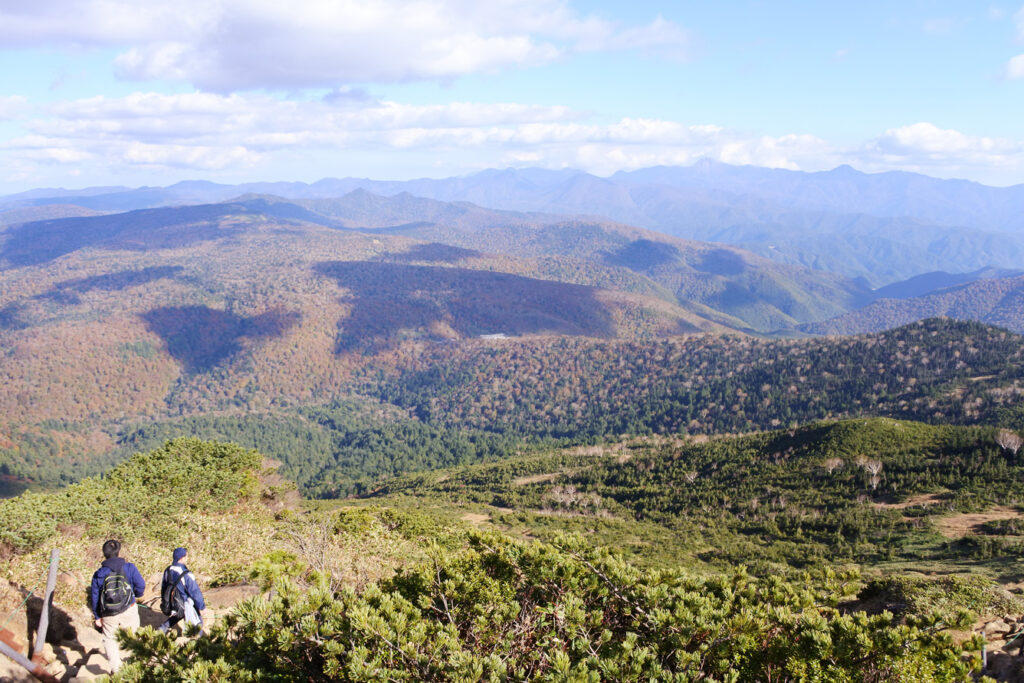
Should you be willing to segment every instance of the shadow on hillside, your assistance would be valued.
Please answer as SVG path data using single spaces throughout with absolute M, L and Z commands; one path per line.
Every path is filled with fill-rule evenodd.
M 300 321 L 300 313 L 291 311 L 273 310 L 251 317 L 242 317 L 230 312 L 202 306 L 185 306 L 154 309 L 140 316 L 150 331 L 162 338 L 169 354 L 182 365 L 186 372 L 197 373 L 209 370 L 241 350 L 243 339 L 254 339 L 279 337 Z
M 20 479 L 4 473 L 0 473 L 0 499 L 11 498 L 15 497 L 28 490 L 31 483 L 27 480 Z M 4 554 L 0 549 L 0 559 Z
M 740 254 L 727 249 L 715 249 L 704 254 L 700 262 L 693 266 L 700 271 L 724 276 L 741 274 L 747 270 L 748 265 Z
M 420 244 L 405 252 L 388 254 L 378 259 L 382 261 L 401 263 L 424 262 L 452 264 L 466 259 L 480 257 L 481 253 L 477 251 L 439 243 L 430 243 L 426 244 Z
M 80 293 L 84 293 L 92 290 L 121 291 L 128 288 L 142 285 L 159 279 L 172 278 L 184 270 L 182 266 L 154 266 L 136 270 L 128 270 L 59 282 L 55 285 L 54 290 L 68 290 Z
M 0 309 L 0 330 L 6 330 L 13 331 L 23 329 L 28 326 L 22 319 L 22 312 L 23 306 L 16 303 L 11 303 Z
M 450 338 L 502 333 L 512 335 L 547 333 L 613 338 L 617 330 L 605 304 L 594 297 L 597 290 L 591 287 L 529 278 L 515 275 L 457 268 L 372 262 L 322 262 L 313 267 L 317 273 L 331 278 L 352 293 L 345 302 L 352 306 L 351 314 L 339 322 L 339 334 L 336 346 L 337 353 L 389 345 L 401 337 Z
M 49 300 L 59 304 L 73 305 L 79 303 L 81 299 L 76 295 L 94 290 L 113 291 L 121 291 L 161 279 L 172 278 L 184 270 L 182 266 L 155 266 L 136 270 L 127 270 L 59 282 L 50 290 L 36 297 Z
M 41 264 L 86 247 L 95 247 L 141 251 L 188 246 L 195 243 L 232 236 L 242 231 L 240 226 L 219 226 L 218 221 L 239 211 L 239 206 L 214 204 L 141 210 L 112 215 L 65 218 L 32 222 L 14 226 L 7 231 L 8 238 L 0 248 L 0 259 L 15 267 Z
M 624 267 L 634 271 L 645 271 L 663 265 L 674 263 L 680 260 L 680 253 L 678 248 L 673 245 L 645 239 L 633 241 L 606 255 L 604 261 L 610 265 Z

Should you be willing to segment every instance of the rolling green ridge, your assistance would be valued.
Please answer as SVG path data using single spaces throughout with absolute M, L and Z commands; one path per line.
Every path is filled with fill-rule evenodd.
M 878 418 L 822 423 L 740 437 L 634 439 L 456 469 L 402 477 L 385 483 L 372 497 L 377 503 L 422 507 L 432 503 L 483 511 L 497 528 L 547 538 L 564 531 L 584 532 L 596 543 L 633 553 L 638 561 L 655 565 L 706 564 L 719 570 L 743 564 L 760 574 L 832 563 L 899 566 L 927 571 L 938 566 L 985 572 L 1009 581 L 1024 577 L 1024 566 L 1016 562 L 1024 543 L 1014 526 L 955 541 L 941 535 L 936 525 L 943 517 L 1001 506 L 1024 511 L 1024 453 L 999 446 L 997 428 L 934 425 Z

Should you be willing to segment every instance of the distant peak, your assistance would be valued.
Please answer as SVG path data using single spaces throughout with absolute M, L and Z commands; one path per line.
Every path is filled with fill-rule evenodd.
M 832 174 L 839 175 L 861 175 L 861 172 L 854 168 L 848 164 L 843 164 L 838 166 L 831 171 Z
M 168 186 L 168 189 L 205 189 L 221 187 L 224 186 L 207 180 L 196 179 L 198 180 L 188 180 L 180 181 L 172 185 Z

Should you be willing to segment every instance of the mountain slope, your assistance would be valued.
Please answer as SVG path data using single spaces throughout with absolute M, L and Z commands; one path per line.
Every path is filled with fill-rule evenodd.
M 938 225 L 975 227 L 979 229 L 1021 233 L 1024 229 L 1024 185 L 1000 188 L 963 180 L 944 180 L 908 172 L 864 173 L 844 165 L 832 170 L 812 173 L 747 166 L 734 166 L 709 160 L 703 160 L 689 167 L 657 167 L 615 174 L 612 179 L 634 184 L 708 188 L 758 197 L 799 210 L 822 210 L 838 213 L 862 213 L 882 217 L 909 217 Z
M 975 320 L 1006 328 L 1019 333 L 1024 332 L 1024 276 L 1004 278 L 989 278 L 915 297 L 878 300 L 863 308 L 827 321 L 801 326 L 804 331 L 814 334 L 852 334 L 881 331 L 926 317 L 946 316 L 961 320 Z
M 871 293 L 877 298 L 886 298 L 903 299 L 923 296 L 939 290 L 968 284 L 980 280 L 998 278 L 1009 278 L 1024 274 L 1024 272 L 1013 270 L 988 268 L 968 273 L 958 273 L 936 272 L 925 273 L 902 282 L 898 282 L 875 290 Z
M 304 201 L 300 202 L 352 225 L 391 221 L 398 224 L 379 230 L 489 253 L 504 253 L 543 259 L 558 256 L 631 270 L 665 287 L 682 306 L 699 305 L 702 316 L 713 310 L 743 321 L 755 330 L 765 331 L 792 326 L 797 321 L 820 319 L 858 306 L 870 299 L 865 286 L 837 276 L 796 267 L 779 266 L 734 248 L 671 238 L 652 232 L 606 221 L 580 220 L 567 221 L 557 216 L 488 211 L 468 204 L 439 203 L 403 195 L 387 198 L 356 192 L 338 200 Z M 368 204 L 374 217 L 367 213 Z
M 444 203 L 403 194 L 388 198 L 357 191 L 338 199 L 290 202 L 271 197 L 249 196 L 221 204 L 140 210 L 108 216 L 60 219 L 16 225 L 0 236 L 0 265 L 23 266 L 45 263 L 82 248 L 146 250 L 184 247 L 235 238 L 245 233 L 248 227 L 269 219 L 310 227 L 321 226 L 407 236 L 478 251 L 534 259 L 536 276 L 615 288 L 617 283 L 632 293 L 647 294 L 659 288 L 668 292 L 668 299 L 700 317 L 710 317 L 718 323 L 766 332 L 831 317 L 850 310 L 867 300 L 867 288 L 841 277 L 796 267 L 781 266 L 733 248 L 676 240 L 653 233 L 606 222 L 567 222 L 556 216 L 493 211 L 464 203 Z

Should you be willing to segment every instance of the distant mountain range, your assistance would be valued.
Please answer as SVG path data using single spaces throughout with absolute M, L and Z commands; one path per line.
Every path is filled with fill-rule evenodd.
M 780 262 L 834 272 L 879 287 L 931 271 L 970 272 L 989 267 L 1013 268 L 1024 262 L 1024 186 L 996 188 L 965 181 L 936 179 L 903 172 L 867 174 L 845 167 L 815 174 L 702 161 L 690 167 L 656 167 L 602 178 L 572 170 L 521 169 L 491 170 L 460 178 L 383 181 L 351 178 L 326 179 L 313 183 L 258 183 L 222 185 L 201 181 L 184 182 L 165 188 L 95 188 L 81 191 L 37 190 L 0 199 L 0 223 L 10 210 L 57 204 L 105 212 L 224 201 L 246 194 L 269 194 L 291 199 L 339 198 L 359 188 L 384 197 L 403 193 L 448 202 L 469 202 L 489 209 L 598 217 L 654 230 L 677 237 L 733 244 Z
M 225 203 L 143 209 L 114 214 L 59 218 L 13 225 L 0 232 L 0 268 L 51 268 L 56 260 L 75 255 L 127 252 L 127 259 L 149 263 L 156 254 L 195 249 L 206 259 L 225 259 L 235 245 L 261 235 L 270 250 L 276 242 L 287 243 L 283 235 L 304 235 L 315 245 L 338 231 L 376 236 L 373 241 L 404 264 L 432 263 L 516 274 L 660 299 L 658 306 L 683 307 L 675 314 L 700 323 L 679 329 L 707 329 L 719 327 L 766 332 L 839 315 L 870 301 L 870 293 L 863 284 L 841 276 L 777 263 L 726 245 L 688 241 L 607 221 L 484 209 L 466 202 L 450 203 L 414 197 L 406 193 L 384 198 L 358 189 L 339 199 L 288 200 L 251 194 Z M 335 252 L 345 261 L 353 260 L 354 254 Z M 270 229 L 282 237 L 265 237 Z
M 925 318 L 943 316 L 957 319 L 978 321 L 1024 333 L 1024 275 L 1015 277 L 987 278 L 909 298 L 882 298 L 865 307 L 823 322 L 804 325 L 800 329 L 813 334 L 854 334 L 880 331 Z
M 953 307 L 935 304 L 934 291 L 973 284 L 989 292 L 1008 287 L 1003 281 L 1021 275 L 1021 270 L 986 268 L 966 273 L 928 272 L 872 290 L 864 280 L 795 265 L 782 264 L 724 244 L 686 240 L 598 218 L 484 208 L 465 201 L 448 202 L 418 197 L 406 192 L 384 197 L 358 188 L 341 197 L 290 200 L 270 195 L 246 194 L 222 203 L 165 206 L 110 214 L 87 209 L 61 203 L 9 209 L 7 215 L 62 217 L 0 225 L 0 267 L 17 268 L 45 266 L 54 260 L 84 250 L 144 252 L 190 248 L 248 238 L 272 224 L 292 232 L 320 228 L 415 240 L 420 245 L 403 257 L 405 263 L 440 263 L 454 265 L 480 258 L 503 260 L 489 269 L 658 298 L 687 312 L 688 329 L 709 329 L 716 326 L 763 333 L 791 330 L 814 334 L 877 331 L 924 317 L 943 315 L 1009 325 L 1020 330 L 1016 299 L 1006 298 L 995 305 L 985 297 L 963 298 Z M 0 310 L 0 322 L 16 320 L 10 303 Z M 111 195 L 82 196 L 93 200 Z

